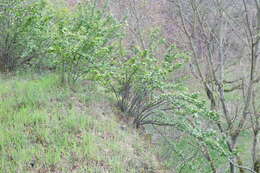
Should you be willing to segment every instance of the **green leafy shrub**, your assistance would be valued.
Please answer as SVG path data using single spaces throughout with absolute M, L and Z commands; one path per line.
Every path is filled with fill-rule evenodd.
M 153 39 L 148 49 L 143 50 L 137 47 L 133 47 L 129 50 L 125 50 L 121 44 L 119 44 L 118 54 L 111 62 L 110 67 L 105 71 L 97 72 L 96 76 L 101 78 L 106 86 L 115 94 L 117 101 L 117 106 L 127 115 L 133 117 L 136 127 L 140 127 L 141 125 L 155 123 L 154 119 L 152 117 L 160 111 L 167 109 L 169 102 L 168 103 L 169 96 L 173 90 L 177 88 L 178 84 L 169 82 L 169 75 L 175 70 L 179 68 L 186 58 L 186 54 L 178 53 L 177 47 L 171 46 L 166 50 L 163 58 L 157 57 L 157 50 L 164 46 L 163 40 L 157 38 L 157 32 L 153 32 L 151 38 Z
M 97 8 L 95 3 L 90 2 L 86 2 L 79 5 L 73 11 L 67 8 L 63 8 L 58 11 L 54 12 L 58 20 L 55 24 L 52 30 L 52 38 L 53 42 L 52 46 L 50 50 L 57 58 L 57 64 L 60 70 L 62 82 L 67 82 L 71 84 L 78 80 L 80 78 L 97 68 L 101 68 L 106 65 L 109 60 L 110 55 L 113 48 L 109 43 L 113 41 L 118 35 L 118 30 L 119 26 L 113 18 Z
M 44 52 L 44 46 L 46 26 L 46 19 L 42 16 L 42 12 L 46 4 L 42 1 L 11 0 L 2 0 L 0 3 L 0 71 L 12 71 L 25 64 L 27 64 L 32 60 L 40 57 Z

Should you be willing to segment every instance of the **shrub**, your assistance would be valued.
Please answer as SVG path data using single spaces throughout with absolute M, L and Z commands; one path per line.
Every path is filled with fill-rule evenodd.
M 66 82 L 72 84 L 80 78 L 84 76 L 95 69 L 99 68 L 103 68 L 109 60 L 110 55 L 113 48 L 109 43 L 113 41 L 118 35 L 118 30 L 119 26 L 113 18 L 97 8 L 95 3 L 89 2 L 85 2 L 78 6 L 72 11 L 68 8 L 64 8 L 59 11 L 55 14 L 58 19 L 53 28 L 53 33 L 52 37 L 53 43 L 51 49 L 52 54 L 57 57 L 57 64 L 60 70 L 62 82 Z
M 175 70 L 179 68 L 186 58 L 186 54 L 178 53 L 177 47 L 171 46 L 166 50 L 163 58 L 157 57 L 157 50 L 165 46 L 163 40 L 159 39 L 156 32 L 153 31 L 151 45 L 148 49 L 143 50 L 137 46 L 133 47 L 129 50 L 124 50 L 121 44 L 119 47 L 118 56 L 114 58 L 106 72 L 100 72 L 100 76 L 97 74 L 103 81 L 106 86 L 115 94 L 117 102 L 117 106 L 128 116 L 134 117 L 134 123 L 137 128 L 142 125 L 155 123 L 154 116 L 159 112 L 168 109 L 170 96 L 173 90 L 177 88 L 178 84 L 169 82 L 169 75 Z
M 42 16 L 42 12 L 45 5 L 44 1 L 37 1 L 15 0 L 2 0 L 0 3 L 0 60 L 0 71 L 11 71 L 16 69 L 22 65 L 26 64 L 33 59 L 38 58 L 42 55 L 43 51 L 43 42 L 45 41 L 44 34 L 45 28 L 45 24 L 46 20 Z

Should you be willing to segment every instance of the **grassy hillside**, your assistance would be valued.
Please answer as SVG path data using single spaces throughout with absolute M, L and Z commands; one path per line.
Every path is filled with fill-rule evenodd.
M 4 76 L 0 77 L 0 173 L 24 172 L 79 172 L 98 173 L 109 172 L 113 173 L 136 172 L 161 172 L 159 169 L 159 164 L 151 150 L 140 137 L 137 132 L 118 120 L 113 106 L 107 101 L 107 97 L 102 90 L 98 88 L 93 84 L 85 82 L 80 87 L 76 88 L 77 92 L 71 90 L 65 87 L 60 86 L 55 75 L 47 75 L 43 76 L 30 76 L 22 77 Z

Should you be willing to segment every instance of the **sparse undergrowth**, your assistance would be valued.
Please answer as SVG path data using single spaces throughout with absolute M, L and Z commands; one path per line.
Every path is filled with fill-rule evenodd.
M 112 106 L 109 105 L 101 91 L 92 84 L 85 84 L 78 88 L 76 92 L 59 86 L 58 81 L 55 75 L 47 75 L 45 76 L 35 76 L 28 79 L 10 76 L 6 79 L 0 78 L 0 172 L 24 172 L 79 172 L 98 173 L 109 172 L 113 173 L 136 172 L 160 172 L 159 163 L 156 158 L 147 145 L 139 136 L 137 132 L 125 126 L 117 120 Z

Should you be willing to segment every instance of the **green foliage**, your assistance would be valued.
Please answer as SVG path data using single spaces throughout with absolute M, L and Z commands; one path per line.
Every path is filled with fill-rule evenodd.
M 183 64 L 187 60 L 187 56 L 184 54 L 179 52 L 177 48 L 173 46 L 167 48 L 162 40 L 158 36 L 158 32 L 153 32 L 151 37 L 152 39 L 149 48 L 144 50 L 136 46 L 125 50 L 120 41 L 118 47 L 118 54 L 114 56 L 114 57 L 107 69 L 103 71 L 96 71 L 96 77 L 101 80 L 106 87 L 115 94 L 117 100 L 117 104 L 121 110 L 129 116 L 134 117 L 134 123 L 137 127 L 147 123 L 146 120 L 153 115 L 155 110 L 165 109 L 163 108 L 167 103 L 167 97 L 164 96 L 180 86 L 177 83 L 169 82 L 169 75 Z M 164 48 L 165 52 L 162 58 L 158 57 L 157 50 Z
M 216 113 L 208 110 L 205 101 L 201 100 L 197 94 L 192 94 L 184 92 L 178 92 L 178 93 L 167 95 L 168 105 L 167 109 L 163 109 L 162 111 L 154 110 L 154 116 L 149 117 L 153 120 L 152 127 L 156 129 L 155 133 L 162 135 L 161 140 L 162 157 L 165 159 L 167 167 L 182 172 L 213 172 L 208 158 L 212 159 L 216 167 L 218 167 L 226 162 L 231 155 L 226 144 L 226 138 L 215 129 L 214 126 L 219 120 L 219 115 Z
M 57 12 L 55 8 L 54 16 L 58 20 L 55 24 L 52 29 L 53 33 L 51 37 L 53 42 L 50 50 L 57 58 L 57 64 L 60 69 L 63 82 L 73 83 L 88 73 L 96 69 L 101 68 L 109 62 L 110 55 L 113 49 L 113 48 L 109 43 L 118 36 L 118 30 L 119 26 L 113 18 L 102 11 L 97 9 L 96 4 L 91 2 L 81 3 L 77 8 L 72 11 L 67 8 L 63 8 L 58 11 Z
M 44 48 L 46 26 L 47 19 L 42 16 L 45 5 L 44 1 L 30 1 L 30 2 L 23 0 L 4 0 L 0 2 L 0 48 L 1 52 L 0 57 L 0 71 L 9 71 L 14 70 L 22 65 L 26 64 L 33 59 L 39 58 L 44 52 Z

